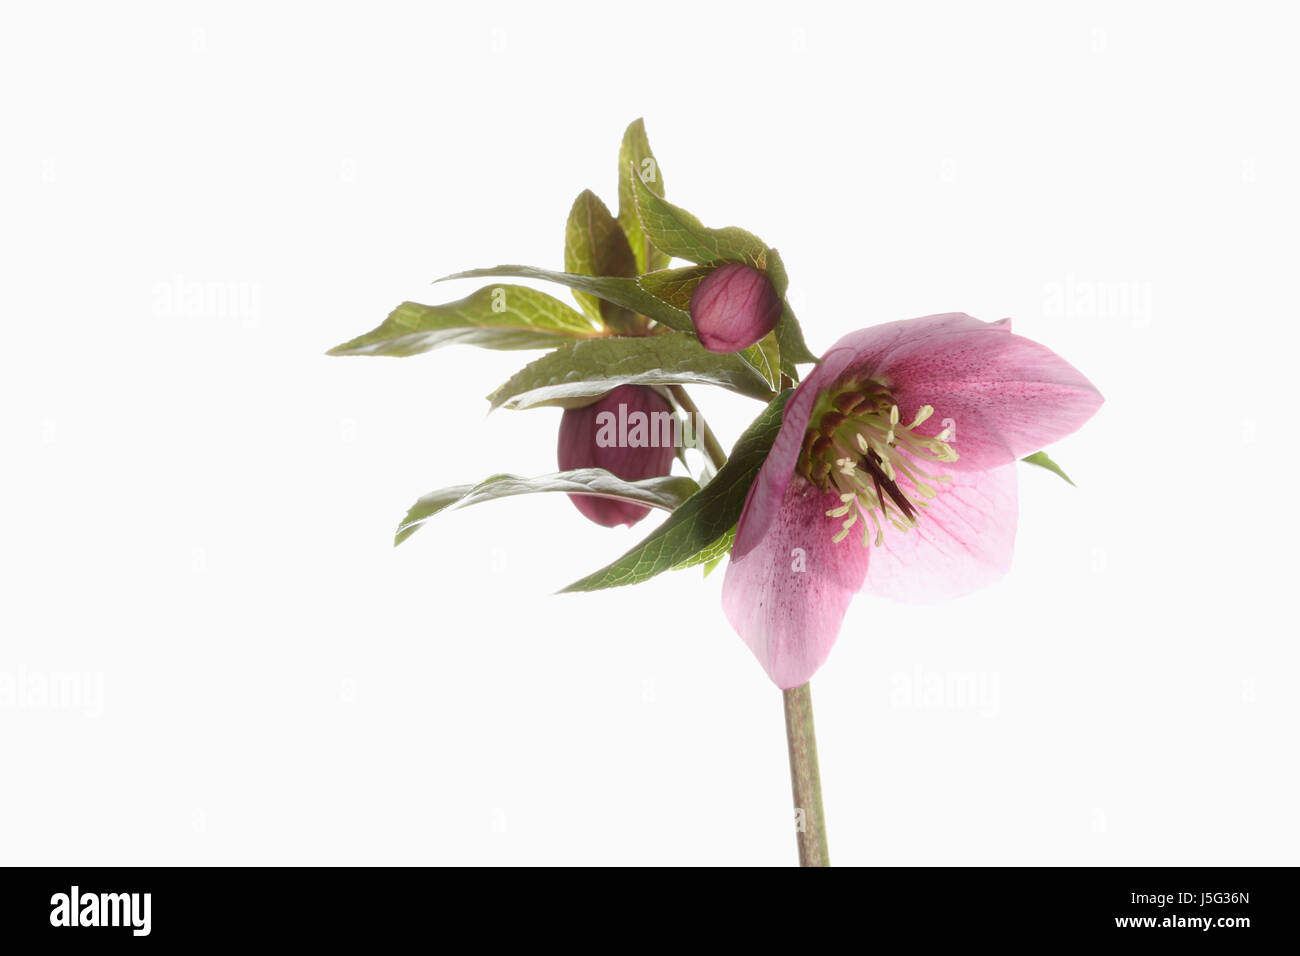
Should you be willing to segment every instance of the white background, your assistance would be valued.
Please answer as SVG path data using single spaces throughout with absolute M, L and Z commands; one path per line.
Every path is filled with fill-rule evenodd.
M 1296 864 L 1297 855 L 1294 431 L 1297 221 L 1294 25 L 1281 5 L 673 5 L 224 4 L 7 6 L 1 31 L 0 348 L 0 862 L 33 864 L 380 863 L 786 864 L 794 860 L 780 698 L 719 610 L 720 573 L 673 572 L 639 588 L 568 597 L 551 593 L 623 552 L 659 519 L 614 532 L 586 523 L 562 496 L 514 499 L 447 515 L 394 551 L 391 530 L 418 494 L 502 471 L 553 471 L 557 410 L 487 413 L 483 396 L 532 355 L 456 347 L 408 359 L 326 358 L 325 349 L 374 326 L 403 298 L 444 301 L 477 286 L 427 284 L 448 271 L 509 261 L 560 267 L 566 210 L 583 187 L 615 203 L 616 149 L 625 124 L 644 115 L 670 198 L 713 225 L 742 224 L 782 250 L 791 296 L 814 351 L 868 323 L 953 310 L 1014 323 L 1086 371 L 1108 398 L 1098 417 L 1052 450 L 1080 487 L 1025 467 L 1016 567 L 1000 585 L 960 602 L 919 610 L 860 596 L 814 689 L 832 859 L 839 864 Z M 759 405 L 699 388 L 695 395 L 729 446 Z

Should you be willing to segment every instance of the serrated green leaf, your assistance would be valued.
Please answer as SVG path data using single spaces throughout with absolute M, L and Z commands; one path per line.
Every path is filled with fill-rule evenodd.
M 677 309 L 643 289 L 635 278 L 615 277 L 596 277 L 548 270 L 522 265 L 509 264 L 486 268 L 470 270 L 442 277 L 437 282 L 463 278 L 486 277 L 505 277 L 530 278 L 553 282 L 590 294 L 648 317 L 674 330 L 693 333 L 693 326 L 688 312 Z
M 702 577 L 707 578 L 712 573 L 727 555 L 727 553 L 717 555 L 704 564 Z M 731 545 L 728 545 L 728 554 Z
M 592 276 L 637 277 L 637 262 L 622 228 L 599 198 L 589 190 L 585 190 L 575 200 L 566 223 L 565 242 L 565 270 L 569 273 Z M 640 334 L 645 330 L 644 322 L 631 310 L 575 289 L 573 294 L 585 313 L 595 321 L 609 328 L 617 334 Z
M 804 340 L 801 329 L 788 303 L 783 307 L 783 313 L 774 331 L 780 349 L 781 371 L 797 383 L 800 379 L 795 363 L 813 363 L 821 361 L 809 352 Z
M 564 592 L 587 591 L 639 583 L 674 567 L 714 544 L 737 523 L 750 487 L 780 429 L 782 412 L 793 390 L 787 389 L 774 398 L 738 440 L 730 456 L 713 480 L 675 510 L 664 522 L 637 545 L 613 563 L 565 588 Z
M 789 285 L 788 273 L 778 251 L 773 248 L 767 251 L 767 273 L 778 296 L 784 299 Z
M 769 343 L 761 343 L 742 353 L 747 360 L 769 378 L 774 389 L 779 386 L 780 374 L 785 373 L 796 383 L 800 378 L 794 362 L 804 363 L 816 361 L 807 348 L 797 321 L 788 304 L 783 301 L 783 313 L 774 331 L 775 338 Z M 687 267 L 663 270 L 639 276 L 640 286 L 669 305 L 689 315 L 690 301 L 696 289 L 706 276 L 715 269 L 716 265 L 695 265 Z M 779 295 L 783 295 L 788 283 L 783 265 L 775 249 L 768 251 L 769 275 Z M 761 344 L 768 357 L 776 356 L 776 363 L 758 359 L 756 352 Z M 787 345 L 792 351 L 793 357 L 787 356 L 784 350 Z
M 368 355 L 409 356 L 454 343 L 471 344 L 494 349 L 532 349 L 549 348 L 572 339 L 587 339 L 605 334 L 580 313 L 551 296 L 530 288 L 512 285 L 482 288 L 462 300 L 434 306 L 403 302 L 374 330 L 330 350 L 330 355 Z
M 1046 452 L 1041 451 L 1025 457 L 1021 460 L 1052 472 L 1073 486 L 1075 486 L 1075 484 L 1058 464 L 1048 456 Z
M 777 337 L 775 331 L 770 333 L 757 343 L 738 353 L 742 359 L 764 377 L 773 393 L 779 388 L 781 372 L 781 361 Z
M 525 494 L 554 492 L 587 494 L 625 501 L 671 511 L 698 491 L 698 486 L 692 479 L 682 476 L 666 476 L 626 482 L 602 468 L 571 470 L 529 479 L 507 474 L 494 475 L 477 484 L 452 486 L 423 495 L 410 509 L 398 528 L 394 544 L 401 544 L 431 517 L 441 512 L 489 500 Z
M 712 229 L 704 226 L 698 218 L 655 193 L 636 177 L 631 177 L 638 218 L 643 232 L 656 247 L 666 254 L 703 265 L 725 262 L 741 262 L 766 272 L 768 259 L 768 247 L 756 236 L 738 227 Z
M 772 248 L 768 253 L 768 275 L 784 304 L 783 312 L 775 330 L 781 354 L 783 369 L 794 381 L 798 381 L 798 375 L 793 365 L 812 363 L 819 360 L 807 347 L 801 328 L 788 302 L 785 298 L 789 283 L 788 275 L 778 251 Z
M 622 337 L 595 339 L 581 343 L 567 343 L 523 368 L 488 397 L 493 407 L 525 408 L 543 405 L 576 406 L 589 404 L 592 399 L 625 384 L 656 385 L 691 384 L 714 385 L 766 401 L 773 392 L 761 375 L 737 355 L 721 355 L 706 351 L 692 335 L 671 332 L 645 337 Z
M 729 553 L 734 543 L 736 528 L 734 526 L 712 543 L 684 560 L 673 566 L 672 570 L 680 570 L 702 564 L 707 565 L 705 572 L 706 577 L 710 570 L 724 557 Z
M 783 312 L 775 330 L 781 357 L 781 371 L 798 381 L 796 365 L 818 361 L 807 346 L 797 319 L 785 298 L 789 283 L 787 271 L 777 251 L 766 246 L 757 236 L 737 227 L 710 229 L 688 212 L 641 188 L 636 193 L 645 232 L 672 255 L 699 263 L 695 266 L 640 276 L 641 286 L 670 305 L 689 314 L 689 299 L 698 283 L 721 262 L 740 262 L 766 272 L 783 304 Z
M 689 315 L 690 302 L 695 290 L 705 277 L 714 270 L 715 266 L 709 265 L 694 265 L 688 267 L 660 270 L 639 276 L 638 281 L 641 287 L 669 305 Z
M 618 221 L 623 229 L 635 256 L 638 273 L 663 269 L 669 264 L 669 256 L 654 247 L 644 235 L 637 215 L 634 195 L 633 176 L 646 188 L 661 197 L 665 192 L 662 174 L 650 147 L 643 120 L 639 118 L 627 127 L 620 147 L 618 188 L 619 208 Z

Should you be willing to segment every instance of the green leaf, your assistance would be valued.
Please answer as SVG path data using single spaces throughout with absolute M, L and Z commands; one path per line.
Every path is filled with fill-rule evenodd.
M 589 190 L 585 190 L 575 200 L 566 223 L 565 244 L 565 270 L 569 273 L 592 276 L 619 276 L 636 278 L 637 263 L 622 228 L 599 198 Z M 597 322 L 620 334 L 637 334 L 644 331 L 644 322 L 632 311 L 583 291 L 574 290 L 574 295 L 585 313 Z
M 672 570 L 679 570 L 702 564 L 706 564 L 705 576 L 729 553 L 734 543 L 736 528 L 734 526 L 712 543 L 684 560 L 673 566 Z
M 798 374 L 794 370 L 794 365 L 818 362 L 818 357 L 811 353 L 807 346 L 800 326 L 785 296 L 788 286 L 788 275 L 777 250 L 771 249 L 768 253 L 768 275 L 784 304 L 783 314 L 775 330 L 781 354 L 783 369 L 793 380 L 798 381 Z
M 595 277 L 564 272 L 558 272 L 522 265 L 509 264 L 488 268 L 470 270 L 446 276 L 436 281 L 464 278 L 504 276 L 536 279 L 558 283 L 578 291 L 588 292 L 597 297 L 646 316 L 674 330 L 693 333 L 693 326 L 688 312 L 677 309 L 641 288 L 636 278 L 618 277 Z
M 668 202 L 649 188 L 636 177 L 631 177 L 638 216 L 642 231 L 657 248 L 666 254 L 703 265 L 725 262 L 741 262 L 766 272 L 768 259 L 768 247 L 756 236 L 738 227 L 711 229 L 705 226 L 694 216 L 685 210 Z
M 767 261 L 767 273 L 778 296 L 784 299 L 789 283 L 788 273 L 777 250 L 773 248 L 768 250 Z
M 639 583 L 676 566 L 716 543 L 737 523 L 750 487 L 780 429 L 782 412 L 793 390 L 788 389 L 775 397 L 738 440 L 730 456 L 713 480 L 680 506 L 658 527 L 637 545 L 613 563 L 565 588 L 565 592 L 588 591 Z
M 641 275 L 638 280 L 641 287 L 669 305 L 689 315 L 690 301 L 696 288 L 715 267 L 711 265 L 695 265 L 688 267 L 662 270 Z
M 764 377 L 771 390 L 775 391 L 779 388 L 781 372 L 781 361 L 777 337 L 774 330 L 753 346 L 743 350 L 739 354 L 742 359 Z
M 580 343 L 567 343 L 523 368 L 488 397 L 493 407 L 526 408 L 542 405 L 581 406 L 622 384 L 656 385 L 689 384 L 715 385 L 752 397 L 768 400 L 773 392 L 762 376 L 737 355 L 720 355 L 708 351 L 691 335 L 670 332 L 646 337 L 608 337 Z
M 627 127 L 621 145 L 619 155 L 619 211 L 618 220 L 624 231 L 635 256 L 638 273 L 663 269 L 669 264 L 669 256 L 653 246 L 642 231 L 636 209 L 633 177 L 645 188 L 662 197 L 665 191 L 661 172 L 651 151 L 643 120 L 639 118 Z
M 637 195 L 645 231 L 663 248 L 675 256 L 699 263 L 695 266 L 652 273 L 639 277 L 642 287 L 670 305 L 689 314 L 689 299 L 699 282 L 721 262 L 743 262 L 767 274 L 783 304 L 783 313 L 775 330 L 781 358 L 781 370 L 795 381 L 799 378 L 795 365 L 818 361 L 808 348 L 797 319 L 785 298 L 789 283 L 787 272 L 777 250 L 768 248 L 757 236 L 736 227 L 709 230 L 693 215 L 640 188 Z
M 524 478 L 507 474 L 494 475 L 477 484 L 453 486 L 426 494 L 415 503 L 399 525 L 394 544 L 399 544 L 421 527 L 431 517 L 441 512 L 489 500 L 532 493 L 556 492 L 588 494 L 630 502 L 671 511 L 693 495 L 699 487 L 692 479 L 682 476 L 664 476 L 635 481 L 624 481 L 604 469 L 589 468 L 566 471 L 534 478 Z
M 1046 452 L 1040 451 L 1022 459 L 1022 461 L 1038 466 L 1052 472 L 1073 486 L 1076 485 L 1058 464 L 1048 456 Z
M 707 578 L 730 552 L 731 542 L 727 543 L 727 554 L 720 554 L 706 562 L 703 569 L 703 577 Z M 733 542 L 734 540 L 734 532 L 733 534 Z
M 403 302 L 376 329 L 330 350 L 330 355 L 370 355 L 409 356 L 454 343 L 472 344 L 495 349 L 521 349 L 550 348 L 569 340 L 591 338 L 603 334 L 585 317 L 559 300 L 536 290 L 514 284 L 482 288 L 460 301 L 432 306 L 411 302 Z
M 784 373 L 796 382 L 800 379 L 794 362 L 806 363 L 818 361 L 807 348 L 797 321 L 788 304 L 783 302 L 783 313 L 774 331 L 775 336 L 770 343 L 766 340 L 742 353 L 743 357 L 770 380 L 773 389 L 778 388 L 780 374 Z M 640 276 L 638 280 L 641 287 L 669 305 L 689 315 L 690 300 L 695 290 L 707 275 L 715 269 L 716 265 L 695 265 L 687 267 L 662 270 Z M 788 282 L 784 268 L 776 250 L 768 250 L 769 275 L 779 295 L 783 295 Z M 765 357 L 759 357 L 760 346 Z
M 795 364 L 814 363 L 821 361 L 808 350 L 799 325 L 788 303 L 785 303 L 782 316 L 774 331 L 780 351 L 781 371 L 795 382 L 801 380 Z

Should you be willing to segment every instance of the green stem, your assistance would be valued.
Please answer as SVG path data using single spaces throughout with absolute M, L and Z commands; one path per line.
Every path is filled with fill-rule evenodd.
M 796 821 L 800 866 L 829 866 L 829 858 L 817 755 L 810 686 L 806 684 L 783 692 L 785 719 Z M 680 409 L 694 418 L 704 449 L 715 469 L 721 469 L 727 459 L 726 453 L 682 385 L 671 385 L 668 389 Z M 782 387 L 788 387 L 786 378 Z
M 706 452 L 715 470 L 721 469 L 727 458 L 726 453 L 695 404 L 681 385 L 672 385 L 667 387 L 682 411 L 692 416 Z
M 800 866 L 830 866 L 817 755 L 810 685 L 806 683 L 799 687 L 783 691 L 785 720 L 797 830 L 796 832 Z

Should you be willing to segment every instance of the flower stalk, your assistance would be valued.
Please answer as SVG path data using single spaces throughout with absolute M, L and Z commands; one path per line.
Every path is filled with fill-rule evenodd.
M 715 471 L 719 469 L 726 463 L 727 455 L 725 451 L 689 395 L 681 385 L 672 385 L 667 388 L 681 410 L 693 418 L 705 452 Z
M 785 722 L 790 766 L 800 867 L 830 866 L 817 754 L 810 685 L 806 683 L 783 691 Z

